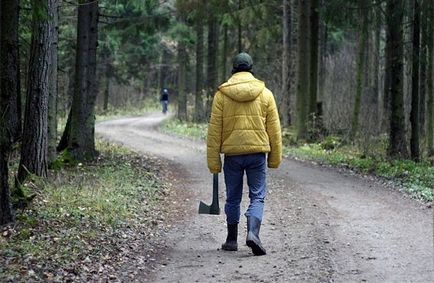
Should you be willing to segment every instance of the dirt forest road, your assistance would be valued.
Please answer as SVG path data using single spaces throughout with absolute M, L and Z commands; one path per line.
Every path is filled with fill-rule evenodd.
M 269 170 L 268 185 L 268 195 L 266 200 L 264 222 L 261 228 L 261 238 L 267 251 L 267 256 L 255 257 L 245 245 L 246 222 L 243 216 L 239 228 L 239 252 L 226 252 L 219 249 L 226 236 L 225 217 L 223 212 L 220 216 L 199 215 L 190 211 L 197 210 L 199 200 L 211 201 L 212 177 L 207 169 L 204 142 L 174 137 L 158 132 L 158 126 L 166 117 L 160 114 L 151 114 L 141 118 L 128 118 L 99 123 L 96 129 L 98 134 L 112 141 L 120 143 L 140 153 L 166 159 L 184 180 L 175 182 L 176 189 L 189 191 L 193 197 L 185 200 L 190 213 L 183 222 L 177 223 L 167 235 L 168 253 L 157 262 L 157 270 L 148 280 L 155 282 L 393 282 L 434 282 L 433 257 L 433 217 L 431 209 L 373 181 L 333 169 L 286 159 L 278 170 Z M 220 205 L 223 211 L 225 197 L 222 173 L 220 176 Z M 247 187 L 243 195 L 242 210 L 246 209 L 248 202 Z

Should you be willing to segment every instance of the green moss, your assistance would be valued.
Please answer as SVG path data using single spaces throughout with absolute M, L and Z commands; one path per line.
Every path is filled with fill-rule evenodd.
M 74 157 L 71 152 L 67 149 L 65 150 L 59 154 L 56 160 L 50 164 L 50 169 L 57 170 L 59 170 L 65 167 L 66 166 L 75 166 L 79 163 L 78 162 Z

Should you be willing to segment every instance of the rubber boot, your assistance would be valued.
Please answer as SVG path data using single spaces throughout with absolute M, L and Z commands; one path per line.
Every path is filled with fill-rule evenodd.
M 238 224 L 227 224 L 227 229 L 228 233 L 226 241 L 223 245 L 222 243 L 222 250 L 231 251 L 237 251 L 238 249 L 237 241 L 238 229 Z
M 247 218 L 247 232 L 246 245 L 251 248 L 254 255 L 258 256 L 265 255 L 266 251 L 263 247 L 261 242 L 259 238 L 259 234 L 261 223 L 261 222 L 258 218 L 251 216 Z

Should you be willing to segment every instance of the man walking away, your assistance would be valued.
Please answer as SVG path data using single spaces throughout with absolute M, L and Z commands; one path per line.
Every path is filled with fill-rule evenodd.
M 169 97 L 169 93 L 167 89 L 165 88 L 164 87 L 161 93 L 160 100 L 161 105 L 162 103 L 162 113 L 165 114 L 168 110 Z
M 238 249 L 237 241 L 238 225 L 240 218 L 240 205 L 242 197 L 243 181 L 244 172 L 246 172 L 249 189 L 250 204 L 245 214 L 247 218 L 247 233 L 246 244 L 251 248 L 254 255 L 265 255 L 266 251 L 263 247 L 259 237 L 259 233 L 263 215 L 264 201 L 266 194 L 266 163 L 269 168 L 278 168 L 282 158 L 282 141 L 279 117 L 275 101 L 272 92 L 266 88 L 264 82 L 257 80 L 251 72 L 253 65 L 253 61 L 249 54 L 243 52 L 237 55 L 233 61 L 232 77 L 225 83 L 220 86 L 214 97 L 208 131 L 207 144 L 207 159 L 209 170 L 213 173 L 219 173 L 222 167 L 220 153 L 224 153 L 224 173 L 226 189 L 226 196 L 225 211 L 227 219 L 227 240 L 222 246 L 222 250 L 234 251 Z

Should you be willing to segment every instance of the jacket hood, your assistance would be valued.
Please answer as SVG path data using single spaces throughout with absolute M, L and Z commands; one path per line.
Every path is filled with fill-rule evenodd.
M 246 102 L 255 100 L 262 92 L 265 87 L 265 83 L 261 81 L 256 79 L 250 72 L 240 72 L 234 74 L 228 81 L 220 86 L 219 89 L 223 94 L 236 101 L 241 102 Z

